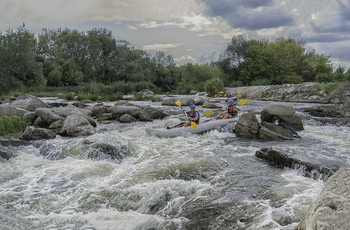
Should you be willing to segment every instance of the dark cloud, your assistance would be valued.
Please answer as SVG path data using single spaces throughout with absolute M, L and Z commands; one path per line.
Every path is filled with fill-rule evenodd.
M 243 28 L 249 30 L 256 30 L 268 28 L 273 28 L 281 26 L 289 26 L 294 25 L 294 21 L 293 17 L 285 12 L 281 11 L 274 10 L 258 11 L 254 11 L 254 9 L 264 6 L 272 6 L 274 1 L 270 0 L 265 1 L 253 0 L 242 1 L 236 0 L 202 0 L 209 8 L 209 13 L 213 16 L 220 16 L 229 22 L 230 25 L 234 28 Z
M 322 23 L 316 25 L 313 21 L 311 24 L 313 31 L 317 33 L 333 33 L 350 34 L 350 6 L 344 5 L 341 1 L 337 0 L 338 6 L 337 11 L 333 12 L 329 12 L 327 15 L 327 18 L 323 18 Z

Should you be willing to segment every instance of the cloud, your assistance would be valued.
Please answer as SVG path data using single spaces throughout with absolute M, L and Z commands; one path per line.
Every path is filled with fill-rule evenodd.
M 182 56 L 178 58 L 174 58 L 174 60 L 177 65 L 181 65 L 187 63 L 193 63 L 191 64 L 197 63 L 197 60 L 196 59 L 189 55 L 186 55 Z
M 289 12 L 279 9 L 274 8 L 273 0 L 266 1 L 250 0 L 251 1 L 227 0 L 217 0 L 213 1 L 209 0 L 201 0 L 208 5 L 210 14 L 214 16 L 219 16 L 223 18 L 228 21 L 230 25 L 234 28 L 241 28 L 249 30 L 256 30 L 268 28 L 272 28 L 284 26 L 290 26 L 294 25 L 294 19 Z
M 150 50 L 155 50 L 166 51 L 166 50 L 180 47 L 183 44 L 153 44 L 151 45 L 146 45 L 142 47 L 142 49 L 147 51 Z

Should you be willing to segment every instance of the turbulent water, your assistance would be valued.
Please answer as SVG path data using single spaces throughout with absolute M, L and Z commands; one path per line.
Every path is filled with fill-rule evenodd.
M 216 130 L 200 135 L 191 135 L 172 138 L 159 138 L 149 135 L 144 131 L 146 127 L 163 127 L 178 123 L 183 116 L 177 107 L 161 107 L 158 102 L 151 106 L 158 106 L 172 115 L 165 119 L 147 123 L 121 124 L 117 122 L 98 126 L 97 134 L 88 137 L 74 138 L 66 138 L 58 137 L 52 140 L 34 142 L 32 145 L 23 147 L 0 147 L 0 150 L 12 153 L 15 157 L 0 163 L 0 229 L 295 229 L 302 215 L 324 186 L 324 181 L 304 177 L 301 171 L 290 169 L 278 169 L 255 157 L 255 152 L 263 147 L 271 147 L 297 156 L 305 160 L 324 162 L 333 162 L 345 165 L 350 163 L 349 145 L 350 127 L 314 119 L 300 111 L 313 105 L 286 103 L 294 106 L 303 119 L 306 130 L 299 132 L 301 139 L 279 142 L 265 142 L 241 139 L 229 132 L 230 127 L 220 131 Z M 257 113 L 270 102 L 251 101 L 240 107 L 244 112 L 252 111 Z

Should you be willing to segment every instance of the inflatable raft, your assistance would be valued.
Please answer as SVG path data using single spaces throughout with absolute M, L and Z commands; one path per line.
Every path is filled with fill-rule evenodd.
M 193 134 L 197 134 L 205 132 L 221 127 L 225 126 L 230 123 L 236 122 L 239 118 L 233 118 L 231 119 L 222 119 L 218 120 L 212 119 L 204 119 L 198 124 L 197 125 L 196 129 L 193 129 L 191 126 L 187 127 L 173 128 L 169 129 L 165 128 L 159 129 L 146 128 L 145 130 L 148 134 L 153 135 L 159 137 L 173 137 L 183 135 L 189 133 Z

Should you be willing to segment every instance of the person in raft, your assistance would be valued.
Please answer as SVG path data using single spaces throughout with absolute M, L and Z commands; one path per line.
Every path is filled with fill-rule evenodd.
M 193 104 L 191 105 L 190 106 L 190 111 L 187 111 L 186 114 L 187 114 L 190 121 L 188 122 L 182 123 L 178 125 L 174 126 L 174 128 L 185 127 L 191 126 L 191 123 L 192 121 L 196 123 L 197 124 L 198 124 L 200 119 L 200 115 L 198 111 L 195 110 L 196 106 Z
M 225 115 L 224 110 L 224 108 L 221 108 L 219 112 L 215 118 L 218 119 L 223 119 L 232 118 L 238 116 L 238 111 L 242 111 L 240 109 L 236 107 L 237 103 L 232 100 L 229 100 L 228 102 L 229 104 L 227 108 L 227 112 Z

